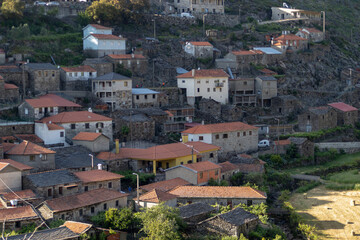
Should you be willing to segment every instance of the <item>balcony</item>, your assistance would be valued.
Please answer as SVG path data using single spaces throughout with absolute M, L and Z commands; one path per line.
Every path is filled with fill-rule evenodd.
M 224 83 L 216 82 L 215 85 L 215 87 L 224 87 Z

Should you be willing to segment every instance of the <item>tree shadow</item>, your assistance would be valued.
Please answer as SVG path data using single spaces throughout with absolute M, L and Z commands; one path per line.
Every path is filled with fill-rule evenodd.
M 315 226 L 320 230 L 338 229 L 344 229 L 346 225 L 341 223 L 337 221 L 331 220 L 317 221 L 319 220 L 310 220 L 306 222 L 310 224 L 310 225 Z

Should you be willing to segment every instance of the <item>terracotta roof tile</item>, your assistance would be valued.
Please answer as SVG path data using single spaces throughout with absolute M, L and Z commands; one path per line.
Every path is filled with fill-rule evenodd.
M 181 133 L 190 134 L 197 134 L 214 133 L 231 132 L 235 131 L 252 130 L 256 130 L 259 128 L 240 122 L 231 122 L 227 123 L 221 123 L 215 124 L 199 125 L 194 127 L 186 130 Z
M 239 156 L 242 158 L 250 159 L 254 158 L 250 155 L 246 154 L 240 154 Z
M 0 171 L 1 171 L 5 168 L 11 164 L 8 163 L 0 162 Z
M 261 72 L 267 75 L 277 75 L 277 73 L 273 71 L 266 68 L 259 70 Z
M 330 106 L 336 109 L 344 112 L 357 111 L 358 109 L 342 102 L 335 102 L 337 103 L 333 103 L 327 104 Z
M 72 102 L 54 94 L 47 94 L 34 99 L 25 99 L 26 102 L 30 105 L 35 108 L 42 107 L 80 107 L 82 106 L 77 104 L 73 102 Z
M 112 28 L 107 27 L 97 24 L 88 24 L 91 26 L 97 29 L 110 30 L 112 30 Z
M 220 169 L 222 168 L 218 165 L 209 161 L 206 161 L 202 162 L 192 163 L 190 164 L 180 165 L 191 169 L 197 172 L 207 171 L 216 169 Z
M 303 28 L 306 29 L 308 32 L 313 33 L 321 33 L 323 32 L 315 28 Z
M 98 72 L 95 69 L 87 65 L 82 65 L 84 66 L 70 67 L 62 67 L 61 69 L 65 71 L 66 72 Z
M 129 54 L 109 54 L 108 56 L 113 59 L 145 59 L 145 57 L 143 55 L 139 54 L 133 54 L 135 55 Z
M 22 140 L 30 141 L 30 142 L 43 144 L 44 142 L 41 138 L 34 134 L 17 134 L 14 136 Z
M 287 140 L 283 140 L 275 141 L 275 145 L 280 145 L 281 146 L 286 145 L 290 145 L 291 143 L 290 139 L 285 139 Z
M 14 143 L 10 143 L 4 142 L 1 144 L 3 147 L 3 152 L 5 153 L 15 146 L 15 144 Z
M 232 51 L 232 55 L 233 54 L 237 56 L 250 55 L 264 54 L 263 53 L 263 52 L 256 50 L 248 50 L 250 51 L 245 50 L 241 50 L 239 51 Z
M 264 164 L 263 160 L 262 162 L 258 161 L 261 162 L 258 164 L 250 163 L 242 163 L 236 164 L 239 166 L 240 172 L 245 173 L 262 173 L 264 170 L 262 165 Z
M 98 39 L 105 40 L 124 40 L 126 39 L 118 36 L 106 34 L 89 34 L 91 35 Z
M 17 191 L 15 193 L 11 193 L 13 192 L 1 194 L 3 199 L 6 201 L 9 201 L 15 199 L 33 199 L 37 198 L 36 194 L 31 190 L 29 189 L 25 189 L 27 190 Z
M 81 132 L 76 135 L 76 136 L 72 138 L 72 140 L 85 141 L 93 141 L 95 140 L 102 135 L 102 133 L 88 132 Z
M 67 221 L 61 226 L 64 226 L 71 230 L 72 232 L 80 234 L 84 233 L 92 227 L 92 225 L 90 224 L 79 222 L 71 221 Z
M 140 201 L 147 202 L 157 203 L 164 202 L 177 198 L 178 197 L 174 195 L 157 189 L 154 189 L 142 195 L 139 198 Z M 134 198 L 134 200 L 137 200 L 137 198 Z
M 63 112 L 53 116 L 47 117 L 42 119 L 41 122 L 46 123 L 50 122 L 55 123 L 59 123 L 59 124 L 63 123 L 67 123 L 88 122 L 108 121 L 112 121 L 112 119 L 98 114 L 87 111 L 74 111 L 72 112 Z
M 121 175 L 103 170 L 91 170 L 89 171 L 82 171 L 73 173 L 83 182 L 86 183 L 97 182 L 115 180 L 125 177 Z
M 157 189 L 166 192 L 176 187 L 181 186 L 192 185 L 191 183 L 179 177 L 173 179 L 162 181 L 157 182 L 141 186 L 139 187 L 142 189 L 148 192 L 154 189 Z
M 3 140 L 1 141 L 6 142 L 16 142 L 17 140 L 18 139 L 13 136 L 5 136 L 0 138 Z
M 53 130 L 62 130 L 65 128 L 63 127 L 53 123 L 48 123 L 46 124 L 48 128 L 48 130 L 52 131 Z
M 250 187 L 245 187 L 223 186 L 180 186 L 168 192 L 182 198 L 241 198 L 262 199 L 266 199 L 266 194 L 260 191 L 254 189 Z
M 214 46 L 210 43 L 208 42 L 201 42 L 195 41 L 191 41 L 190 43 L 195 46 L 212 46 L 210 47 Z
M 24 164 L 11 159 L 0 159 L 0 162 L 7 163 L 11 164 L 12 165 L 22 171 L 30 170 L 34 168 L 30 166 Z
M 279 41 L 294 40 L 300 40 L 307 41 L 307 39 L 297 36 L 293 34 L 288 34 L 286 35 L 282 35 L 274 39 L 275 41 Z
M 18 89 L 18 87 L 16 85 L 12 84 L 5 83 L 4 86 L 5 90 L 12 89 Z
M 210 77 L 214 78 L 219 77 L 229 77 L 229 75 L 221 69 L 203 69 L 197 70 L 196 69 L 180 75 L 176 77 L 179 78 L 203 78 Z M 194 75 L 194 77 L 192 74 L 194 70 Z
M 78 208 L 92 205 L 97 204 L 115 199 L 123 198 L 129 196 L 126 194 L 111 190 L 103 188 L 99 189 L 93 190 L 79 194 L 61 197 L 50 200 L 44 201 L 50 208 L 54 212 L 59 212 L 66 211 Z
M 107 161 L 122 159 L 129 157 L 123 153 L 126 153 L 123 151 L 121 151 L 117 154 L 113 152 L 100 152 L 96 157 L 99 159 Z
M 235 164 L 232 163 L 228 161 L 225 162 L 217 164 L 221 167 L 221 173 L 224 173 L 230 171 L 239 169 L 239 167 Z
M 4 209 L 0 209 L 0 221 L 4 222 L 2 221 L 6 220 L 7 222 L 10 221 L 15 221 L 29 219 L 37 219 L 39 218 L 31 206 L 23 206 L 25 207 L 10 208 Z
M 14 145 L 11 149 L 6 152 L 6 154 L 11 155 L 28 155 L 47 154 L 55 154 L 56 152 L 46 148 L 40 146 L 31 142 L 27 141 L 23 141 L 22 143 L 18 144 L 14 144 Z

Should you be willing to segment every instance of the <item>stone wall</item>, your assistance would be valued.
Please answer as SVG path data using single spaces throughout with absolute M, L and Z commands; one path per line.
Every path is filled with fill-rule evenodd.
M 159 102 L 163 103 L 160 105 L 164 107 L 167 101 L 168 105 L 183 105 L 184 101 L 184 98 L 177 87 L 165 87 L 163 88 L 150 88 L 150 89 L 164 94 L 167 97 L 162 97 L 167 100 L 162 101 L 161 102 L 159 98 Z
M 0 123 L 0 137 L 7 136 L 11 136 L 15 134 L 34 134 L 34 123 L 32 122 L 2 122 L 4 123 Z
M 329 149 L 334 149 L 339 150 L 337 151 L 343 150 L 347 153 L 352 153 L 359 152 L 360 150 L 360 142 L 324 142 L 322 143 L 315 143 L 315 147 L 316 145 L 318 147 L 320 151 L 325 151 Z

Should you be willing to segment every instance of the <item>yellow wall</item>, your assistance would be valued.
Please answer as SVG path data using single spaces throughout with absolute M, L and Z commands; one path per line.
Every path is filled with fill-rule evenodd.
M 182 135 L 182 142 L 184 143 L 188 142 L 188 135 Z

